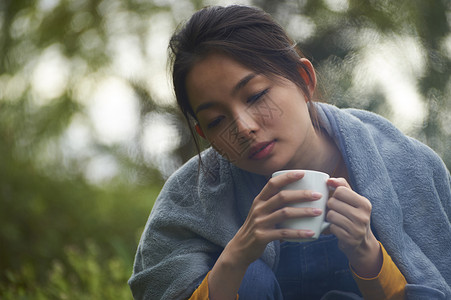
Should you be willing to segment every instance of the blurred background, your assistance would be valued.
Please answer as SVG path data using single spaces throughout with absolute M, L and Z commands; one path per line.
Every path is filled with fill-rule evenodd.
M 232 1 L 166 0 L 0 0 L 0 299 L 132 299 L 126 282 L 130 275 L 136 246 L 156 196 L 166 178 L 196 152 L 187 129 L 176 108 L 166 64 L 168 39 L 178 24 L 204 5 L 250 4 L 263 8 L 285 27 L 317 69 L 321 88 L 318 98 L 341 107 L 353 107 L 371 110 L 388 118 L 404 132 L 426 143 L 441 155 L 449 169 L 451 165 L 451 83 L 450 76 L 451 54 L 451 2 L 447 0 L 279 0 Z

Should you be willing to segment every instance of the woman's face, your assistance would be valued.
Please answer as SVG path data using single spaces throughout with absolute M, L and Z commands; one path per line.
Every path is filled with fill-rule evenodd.
M 312 139 L 316 134 L 309 115 L 306 98 L 300 88 L 290 81 L 280 77 L 270 78 L 261 74 L 256 73 L 224 55 L 218 54 L 211 54 L 194 66 L 187 76 L 186 85 L 190 104 L 198 119 L 200 128 L 206 138 L 218 152 L 238 167 L 251 172 L 267 176 L 278 170 L 298 168 L 306 164 L 309 155 L 303 155 L 312 151 L 311 143 Z M 310 66 L 313 75 L 313 68 L 308 61 L 302 61 Z M 314 89 L 314 82 L 309 86 Z

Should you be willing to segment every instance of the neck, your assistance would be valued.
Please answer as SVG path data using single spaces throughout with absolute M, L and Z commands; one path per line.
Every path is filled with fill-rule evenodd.
M 320 171 L 328 174 L 332 177 L 336 177 L 342 168 L 343 162 L 341 154 L 337 146 L 330 136 L 324 131 L 319 130 L 315 130 L 314 136 L 312 137 L 311 142 L 308 148 L 309 150 L 305 151 L 303 157 L 303 162 L 299 161 L 299 168 L 314 170 Z

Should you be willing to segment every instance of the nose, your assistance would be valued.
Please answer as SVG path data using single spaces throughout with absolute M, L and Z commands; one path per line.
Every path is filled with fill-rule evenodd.
M 243 139 L 247 140 L 253 137 L 259 129 L 260 126 L 253 116 L 248 113 L 247 111 L 244 111 L 239 114 L 236 115 L 234 122 L 234 128 L 237 134 L 238 139 Z

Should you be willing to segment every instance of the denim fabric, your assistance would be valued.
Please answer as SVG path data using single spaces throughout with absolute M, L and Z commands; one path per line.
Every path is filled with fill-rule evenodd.
M 242 281 L 240 288 L 238 292 L 240 300 L 284 300 L 278 283 L 274 273 L 268 265 L 260 259 L 251 264 L 248 268 Z
M 352 277 L 347 258 L 338 248 L 337 239 L 334 235 L 321 235 L 319 239 L 315 241 L 303 243 L 283 242 L 280 247 L 280 259 L 278 268 L 275 274 L 284 297 L 284 300 L 299 299 L 320 299 L 328 293 L 330 294 L 323 299 L 358 299 L 361 295 L 357 285 Z M 345 292 L 352 293 L 347 295 L 341 292 Z M 359 297 L 355 297 L 351 294 L 359 295 Z
M 338 249 L 337 238 L 332 235 L 321 235 L 318 240 L 304 243 L 283 242 L 280 246 L 280 259 L 278 269 L 274 272 L 260 259 L 250 265 L 244 277 L 238 293 L 240 300 L 290 300 L 294 299 L 299 300 L 353 300 L 362 299 L 357 285 L 353 279 L 346 256 Z

